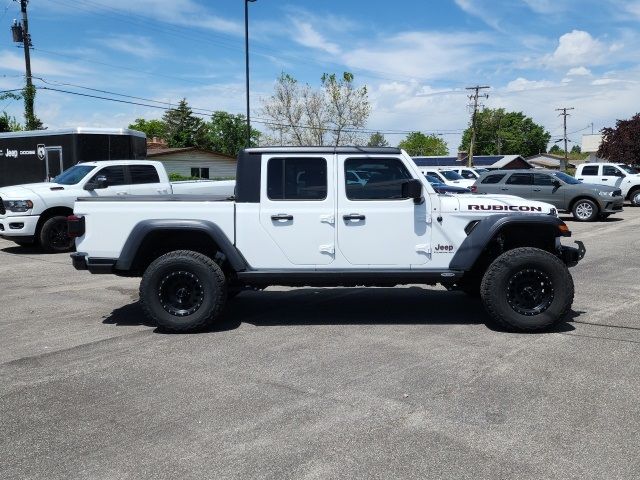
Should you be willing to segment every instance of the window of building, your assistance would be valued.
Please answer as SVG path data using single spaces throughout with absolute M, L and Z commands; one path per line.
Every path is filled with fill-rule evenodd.
M 191 176 L 194 177 L 204 179 L 209 179 L 209 168 L 203 167 L 192 167 L 191 170 Z
M 327 196 L 327 161 L 323 158 L 274 158 L 269 160 L 267 168 L 267 197 L 272 200 L 324 200 Z

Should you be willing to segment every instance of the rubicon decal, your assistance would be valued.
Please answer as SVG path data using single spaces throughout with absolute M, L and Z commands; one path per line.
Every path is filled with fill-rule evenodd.
M 524 205 L 520 206 L 508 205 L 468 205 L 468 210 L 481 211 L 495 211 L 530 212 L 542 212 L 544 208 L 536 206 L 528 206 Z

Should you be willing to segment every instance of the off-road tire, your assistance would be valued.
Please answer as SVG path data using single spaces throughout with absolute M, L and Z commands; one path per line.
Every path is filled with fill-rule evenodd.
M 48 219 L 43 223 L 39 233 L 39 242 L 41 247 L 45 252 L 52 253 L 62 253 L 72 251 L 74 247 L 74 243 L 73 239 L 68 237 L 66 233 L 67 229 L 67 217 L 58 215 Z
M 594 221 L 599 218 L 599 208 L 597 204 L 593 201 L 589 199 L 580 199 L 573 204 L 572 212 L 573 216 L 576 221 L 585 222 L 590 222 Z M 586 209 L 590 209 L 591 213 L 589 216 L 584 216 L 586 215 L 580 213 L 582 208 Z
M 556 256 L 537 248 L 526 247 L 513 249 L 502 254 L 489 266 L 482 280 L 480 292 L 483 303 L 488 314 L 502 327 L 510 331 L 527 332 L 537 332 L 547 330 L 566 316 L 571 308 L 574 296 L 574 283 L 566 265 Z M 535 314 L 523 314 L 517 311 L 513 304 L 514 300 L 510 298 L 514 281 L 518 275 L 536 275 L 535 271 L 543 276 L 550 285 L 551 290 L 544 293 L 551 296 L 545 309 Z
M 202 254 L 187 250 L 168 252 L 151 263 L 144 273 L 140 285 L 140 303 L 145 314 L 156 323 L 159 328 L 165 331 L 179 333 L 204 330 L 214 324 L 223 310 L 227 297 L 227 283 L 224 273 L 214 260 Z M 180 286 L 180 281 L 193 287 L 194 304 L 182 314 L 175 307 L 176 303 L 181 301 L 178 294 L 172 295 L 170 290 L 181 291 L 189 288 Z M 170 288 L 171 282 L 176 283 L 175 288 Z

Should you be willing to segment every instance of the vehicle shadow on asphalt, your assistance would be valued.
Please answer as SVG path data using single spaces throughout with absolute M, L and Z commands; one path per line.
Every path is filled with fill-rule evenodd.
M 31 245 L 27 246 L 21 246 L 15 245 L 0 249 L 2 252 L 13 255 L 49 255 L 50 253 L 44 251 L 38 246 Z
M 590 222 L 595 224 L 602 223 L 615 223 L 617 222 L 624 221 L 624 219 L 619 217 L 609 217 L 605 219 L 599 219 L 594 222 Z M 560 216 L 559 218 L 563 221 L 573 223 L 585 223 L 576 221 L 573 216 Z
M 211 329 L 200 333 L 211 333 L 236 329 L 244 322 L 258 327 L 316 325 L 484 325 L 492 331 L 509 333 L 492 322 L 479 300 L 458 292 L 447 292 L 443 290 L 428 290 L 417 287 L 405 288 L 309 288 L 286 291 L 269 290 L 265 291 L 246 291 L 229 301 L 220 321 Z M 138 302 L 115 309 L 102 323 L 120 326 L 155 326 L 146 318 Z M 576 329 L 567 322 L 562 322 L 544 333 L 570 332 Z M 566 320 L 570 321 L 581 312 L 573 312 Z M 159 329 L 155 329 L 159 333 L 165 333 Z

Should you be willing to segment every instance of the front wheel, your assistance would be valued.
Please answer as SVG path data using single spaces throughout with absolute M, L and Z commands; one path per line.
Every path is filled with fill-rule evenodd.
M 584 222 L 588 222 L 595 221 L 598 217 L 599 213 L 599 209 L 596 203 L 591 200 L 587 199 L 582 199 L 577 201 L 573 207 L 572 211 L 574 218 L 578 221 Z
M 74 242 L 68 235 L 68 231 L 67 216 L 55 216 L 46 220 L 42 226 L 39 237 L 40 244 L 44 251 L 51 253 L 61 253 L 68 252 L 73 250 Z
M 144 273 L 140 286 L 140 302 L 144 311 L 161 329 L 173 332 L 185 332 L 201 330 L 212 325 L 218 318 L 224 306 L 227 296 L 227 288 L 225 276 L 221 269 L 211 258 L 196 252 L 183 250 L 167 253 L 151 263 Z
M 640 207 L 640 189 L 637 189 L 630 194 L 629 198 L 632 206 L 636 207 Z
M 481 283 L 481 295 L 485 308 L 492 318 L 508 330 L 524 332 L 534 332 L 546 330 L 564 318 L 572 306 L 574 295 L 574 284 L 567 267 L 559 258 L 541 249 L 527 247 L 514 249 L 501 254 L 487 269 Z

